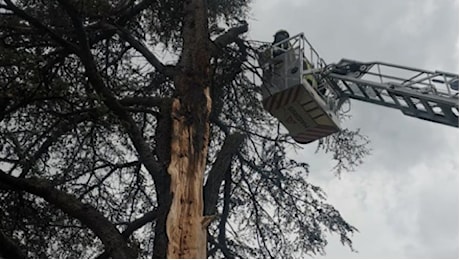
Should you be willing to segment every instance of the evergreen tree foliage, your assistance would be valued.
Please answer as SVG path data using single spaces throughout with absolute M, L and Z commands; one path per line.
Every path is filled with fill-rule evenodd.
M 0 208 L 0 257 L 60 258 L 125 257 L 165 257 L 165 219 L 170 199 L 167 169 L 170 157 L 171 100 L 178 95 L 173 79 L 180 69 L 177 65 L 184 50 L 182 39 L 184 0 L 0 0 Z M 352 248 L 351 235 L 355 230 L 326 199 L 326 195 L 321 189 L 308 181 L 308 163 L 291 160 L 288 153 L 297 147 L 293 140 L 282 131 L 282 127 L 261 105 L 260 87 L 251 78 L 255 68 L 249 61 L 254 54 L 251 43 L 244 39 L 249 25 L 244 21 L 250 8 L 250 0 L 207 0 L 210 48 L 212 112 L 210 116 L 211 132 L 204 187 L 204 215 L 214 217 L 208 229 L 208 256 L 215 258 L 288 258 L 324 254 L 328 239 L 337 234 L 343 244 Z M 348 170 L 357 165 L 368 152 L 367 139 L 355 131 L 346 130 L 322 141 L 317 148 L 332 152 L 338 171 Z

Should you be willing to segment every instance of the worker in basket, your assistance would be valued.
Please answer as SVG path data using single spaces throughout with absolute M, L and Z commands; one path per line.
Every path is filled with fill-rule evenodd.
M 280 30 L 275 33 L 274 38 L 272 45 L 274 45 L 283 41 L 289 38 L 290 36 L 288 32 L 284 30 Z M 276 47 L 273 52 L 273 57 L 279 56 L 287 50 L 288 50 L 289 46 L 289 42 L 287 41 Z
M 314 74 L 305 74 L 303 77 L 308 83 L 324 97 L 326 93 L 326 89 L 324 88 L 318 89 L 318 85 L 316 80 L 313 75 Z M 275 33 L 274 38 L 272 45 L 275 45 L 285 40 L 290 38 L 290 37 L 289 33 L 285 30 L 280 30 Z M 280 55 L 288 50 L 290 46 L 288 41 L 286 41 L 279 45 L 274 48 L 273 53 L 273 57 L 276 57 Z M 314 66 L 308 61 L 304 55 L 303 56 L 303 70 L 309 70 L 314 68 Z M 297 72 L 295 71 L 295 69 L 293 73 Z

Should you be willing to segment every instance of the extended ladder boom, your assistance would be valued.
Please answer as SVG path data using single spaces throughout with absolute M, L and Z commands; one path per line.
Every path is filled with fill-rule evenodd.
M 339 105 L 347 98 L 350 98 L 401 110 L 406 115 L 455 127 L 459 127 L 458 116 L 458 74 L 436 71 L 430 71 L 386 63 L 378 62 L 363 63 L 361 62 L 343 59 L 337 65 L 331 66 L 328 72 L 322 77 L 318 75 L 324 81 L 333 88 L 340 100 Z

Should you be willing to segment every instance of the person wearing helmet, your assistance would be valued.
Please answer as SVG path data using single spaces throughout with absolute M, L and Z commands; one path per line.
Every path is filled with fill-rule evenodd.
M 282 54 L 284 52 L 289 49 L 289 42 L 287 41 L 280 44 L 279 43 L 289 38 L 291 38 L 290 37 L 289 33 L 285 30 L 279 30 L 279 31 L 275 33 L 274 38 L 273 45 L 276 45 L 273 52 L 273 56 L 275 57 Z M 315 89 L 320 92 L 322 96 L 326 96 L 326 89 L 324 88 L 318 89 L 318 85 L 316 80 L 312 74 L 306 74 L 308 75 L 304 75 L 304 79 Z M 304 56 L 303 58 L 303 70 L 309 70 L 313 68 L 313 66 Z
M 274 34 L 274 40 L 272 44 L 275 45 L 289 38 L 290 36 L 288 32 L 284 30 L 280 30 Z M 284 42 L 284 43 L 277 45 L 273 53 L 274 58 L 275 57 L 281 54 L 290 47 L 288 42 Z

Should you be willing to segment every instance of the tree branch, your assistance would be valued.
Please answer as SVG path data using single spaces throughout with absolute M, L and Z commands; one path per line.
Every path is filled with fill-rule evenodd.
M 132 7 L 129 7 L 130 3 L 122 9 L 120 14 L 115 15 L 119 17 L 115 22 L 117 26 L 122 26 L 126 24 L 132 18 L 140 13 L 151 5 L 155 1 L 151 0 L 144 0 Z M 112 37 L 116 32 L 116 30 L 110 30 L 106 31 L 98 32 L 90 36 L 90 44 L 91 46 L 99 42 L 104 39 Z M 46 68 L 52 67 L 57 62 L 62 59 L 70 53 L 66 50 L 62 50 L 62 51 L 58 53 L 56 58 L 49 61 L 45 67 Z
M 127 97 L 120 100 L 119 101 L 121 105 L 126 106 L 130 106 L 137 105 L 147 107 L 159 107 L 164 104 L 166 103 L 170 104 L 171 100 L 170 98 L 156 97 Z
M 174 66 L 165 66 L 146 46 L 140 41 L 133 37 L 131 33 L 123 27 L 119 26 L 115 26 L 107 23 L 103 23 L 102 26 L 110 30 L 116 30 L 120 37 L 130 44 L 131 46 L 144 56 L 147 61 L 160 72 L 166 76 L 171 78 L 174 76 L 175 72 Z
M 204 216 L 213 215 L 216 213 L 216 208 L 218 197 L 220 187 L 224 179 L 225 173 L 230 166 L 231 161 L 233 156 L 238 150 L 245 138 L 245 136 L 239 133 L 235 133 L 228 135 L 216 159 L 212 168 L 209 173 L 203 192 L 204 198 Z
M 111 257 L 116 258 L 133 258 L 137 256 L 137 252 L 128 246 L 124 238 L 111 222 L 106 219 L 100 212 L 90 205 L 83 203 L 68 193 L 55 189 L 49 181 L 37 178 L 18 178 L 11 176 L 0 169 L 0 182 L 14 190 L 21 190 L 39 196 L 69 215 L 77 219 L 93 231 L 100 239 Z
M 27 255 L 22 251 L 18 245 L 18 243 L 16 242 L 11 238 L 6 235 L 1 229 L 0 232 L 0 246 L 1 244 L 0 251 L 0 258 L 22 259 L 26 258 Z
M 131 7 L 126 7 L 128 8 L 121 10 L 123 11 L 119 14 L 118 14 L 120 18 L 117 20 L 117 24 L 124 24 L 132 18 L 150 6 L 154 1 L 155 0 L 143 0 L 138 3 L 138 4 Z
M 155 158 L 153 152 L 145 141 L 145 140 L 141 131 L 134 120 L 120 103 L 111 91 L 106 85 L 100 74 L 90 50 L 90 46 L 88 42 L 86 33 L 83 26 L 81 19 L 71 5 L 67 0 L 58 0 L 71 17 L 79 39 L 81 49 L 78 53 L 82 63 L 85 68 L 85 72 L 88 77 L 88 79 L 94 89 L 102 98 L 105 104 L 122 122 L 122 124 L 126 130 L 142 162 L 156 183 L 157 183 L 158 175 L 162 168 Z
M 55 129 L 50 135 L 42 144 L 39 148 L 29 159 L 22 163 L 23 169 L 20 175 L 21 178 L 25 177 L 33 167 L 38 159 L 45 153 L 46 153 L 51 146 L 63 135 L 74 128 L 76 124 L 78 124 L 84 121 L 91 119 L 95 113 L 84 113 L 76 117 L 71 118 L 67 118 L 61 122 L 57 123 Z
M 122 233 L 122 236 L 127 239 L 131 236 L 133 232 L 142 227 L 146 224 L 156 219 L 158 215 L 158 213 L 157 208 L 153 210 L 146 213 L 141 217 L 137 219 L 130 223 Z
M 219 229 L 218 240 L 221 246 L 221 250 L 225 257 L 225 258 L 232 259 L 230 258 L 235 258 L 234 254 L 230 251 L 227 245 L 226 234 L 226 223 L 227 223 L 230 212 L 230 208 L 231 186 L 232 181 L 231 176 L 231 169 L 230 167 L 226 170 L 225 174 L 224 195 L 224 203 L 222 212 L 220 220 L 218 227 Z
M 239 35 L 240 35 L 247 32 L 248 30 L 248 25 L 245 21 L 242 25 L 235 27 L 232 28 L 227 31 L 223 34 L 219 36 L 213 41 L 212 50 L 213 54 L 214 54 L 219 51 L 222 47 L 227 46 L 227 45 L 237 41 L 239 39 Z
M 146 213 L 141 217 L 128 224 L 128 225 L 121 235 L 126 239 L 127 239 L 131 236 L 133 232 L 142 227 L 146 224 L 156 219 L 158 215 L 158 211 L 159 210 L 155 209 L 151 211 Z M 109 256 L 107 251 L 104 251 L 103 253 L 95 257 L 97 259 L 105 259 Z
M 71 43 L 65 40 L 52 30 L 43 24 L 36 18 L 33 17 L 29 15 L 24 11 L 19 8 L 15 5 L 13 4 L 11 0 L 4 0 L 10 10 L 14 12 L 17 16 L 27 21 L 33 26 L 49 35 L 52 39 L 65 48 L 70 51 L 74 53 L 77 51 L 77 47 Z

